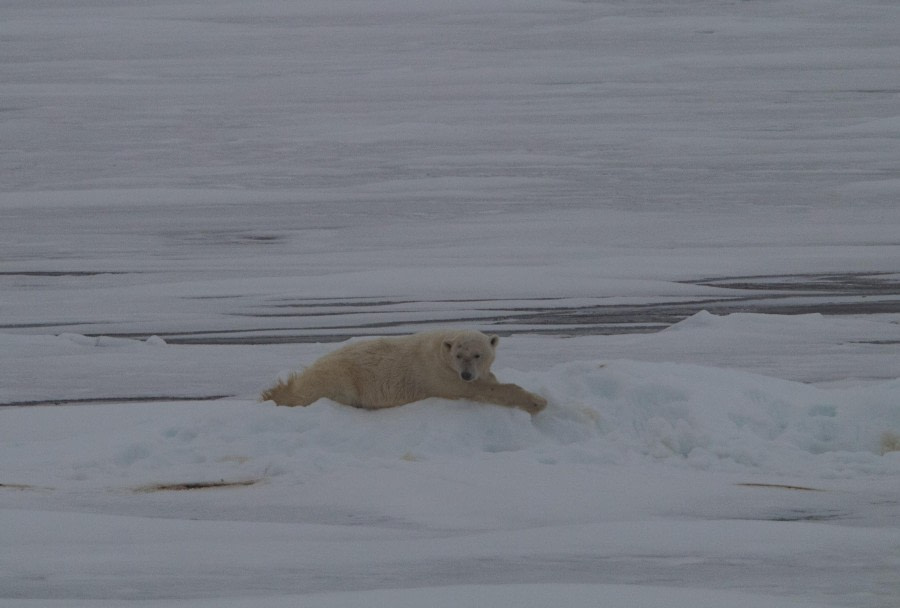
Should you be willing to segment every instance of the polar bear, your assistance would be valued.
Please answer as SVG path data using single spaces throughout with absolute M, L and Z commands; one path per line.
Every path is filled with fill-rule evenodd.
M 420 333 L 406 336 L 375 339 L 352 343 L 320 358 L 309 367 L 264 392 L 261 399 L 289 406 L 306 406 L 324 397 L 346 405 L 369 409 L 393 407 L 432 397 L 448 399 L 463 399 L 520 408 L 532 414 L 541 411 L 547 404 L 546 400 L 514 384 L 499 383 L 490 369 L 500 337 L 469 330 L 446 330 Z

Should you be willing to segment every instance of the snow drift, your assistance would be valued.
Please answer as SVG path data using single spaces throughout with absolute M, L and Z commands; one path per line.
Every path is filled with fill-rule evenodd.
M 536 416 L 497 406 L 433 399 L 382 411 L 359 410 L 323 400 L 307 408 L 285 408 L 249 400 L 224 400 L 200 404 L 166 403 L 11 409 L 0 411 L 0 461 L 17 463 L 16 478 L 1 481 L 53 487 L 191 482 L 210 479 L 272 479 L 310 468 L 336 468 L 362 462 L 374 467 L 378 461 L 488 458 L 495 454 L 514 453 L 522 461 L 549 464 L 583 463 L 618 464 L 664 461 L 674 466 L 710 470 L 803 474 L 829 478 L 866 474 L 900 474 L 900 454 L 881 454 L 881 436 L 900 427 L 900 380 L 847 389 L 825 389 L 738 371 L 671 363 L 581 361 L 562 364 L 544 372 L 499 371 L 498 375 L 549 397 L 548 410 Z

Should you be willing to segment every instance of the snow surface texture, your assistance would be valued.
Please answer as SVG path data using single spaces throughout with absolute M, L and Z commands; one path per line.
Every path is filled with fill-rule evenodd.
M 0 405 L 0 425 L 0 606 L 647 606 L 739 608 L 807 606 L 894 608 L 900 603 L 900 445 L 900 173 L 900 5 L 875 0 L 782 2 L 469 0 L 108 2 L 52 0 L 0 5 Z M 278 373 L 310 362 L 347 337 L 406 332 L 458 324 L 502 333 L 496 374 L 546 396 L 551 405 L 539 415 L 463 402 L 432 400 L 379 413 L 324 402 L 294 410 L 255 402 Z

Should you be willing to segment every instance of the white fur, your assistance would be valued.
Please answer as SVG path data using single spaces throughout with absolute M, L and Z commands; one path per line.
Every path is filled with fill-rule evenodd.
M 374 409 L 397 406 L 431 397 L 450 399 L 463 399 L 520 408 L 534 414 L 546 406 L 546 400 L 515 385 L 499 383 L 490 369 L 499 337 L 468 330 L 446 330 L 421 333 L 407 336 L 375 339 L 353 343 L 324 356 L 307 368 L 263 393 L 262 399 L 275 401 L 278 405 L 305 406 L 324 398 L 355 407 Z
M 884 454 L 891 452 L 900 451 L 900 435 L 892 432 L 885 432 L 881 439 L 881 453 Z

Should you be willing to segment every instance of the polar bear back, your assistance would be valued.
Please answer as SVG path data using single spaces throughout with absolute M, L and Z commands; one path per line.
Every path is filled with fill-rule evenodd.
M 459 398 L 462 382 L 452 364 L 449 351 L 444 345 L 472 341 L 483 343 L 485 351 L 486 375 L 490 374 L 489 366 L 493 359 L 493 347 L 490 337 L 475 331 L 441 330 L 402 336 L 363 340 L 349 344 L 321 358 L 301 374 L 299 380 L 325 378 L 335 392 L 327 397 L 351 405 L 370 408 L 390 407 L 431 397 Z

